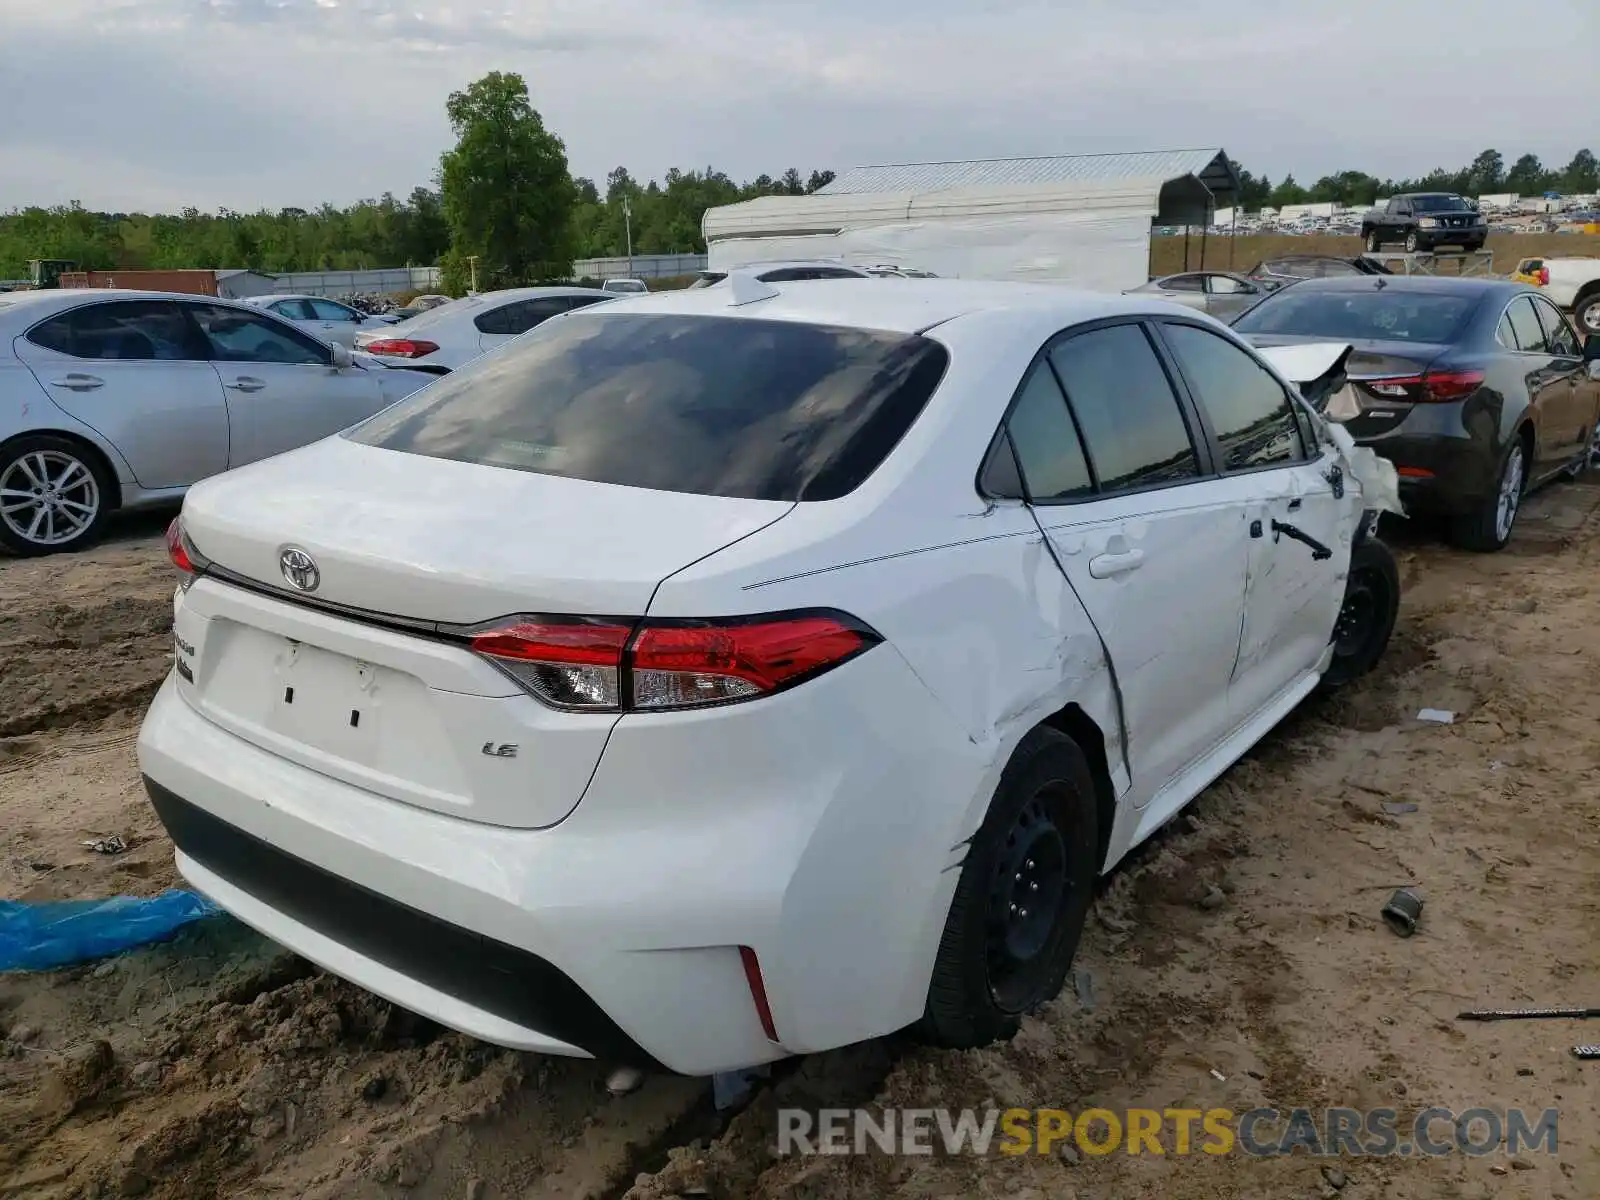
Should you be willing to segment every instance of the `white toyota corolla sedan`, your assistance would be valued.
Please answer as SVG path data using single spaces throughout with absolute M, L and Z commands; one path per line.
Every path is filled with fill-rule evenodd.
M 1364 672 L 1385 649 L 1399 598 L 1393 559 L 1373 534 L 1393 473 L 1314 412 L 1285 376 L 1211 318 L 1159 300 L 955 281 L 765 283 L 738 272 L 729 286 L 617 301 L 549 323 L 337 437 L 197 485 L 168 538 L 183 579 L 175 599 L 175 666 L 143 723 L 139 761 L 185 878 L 242 920 L 329 970 L 457 1030 L 512 1047 L 705 1075 L 914 1027 L 947 1047 L 1006 1037 L 1063 984 L 1098 876 L 1164 823 L 1317 687 Z

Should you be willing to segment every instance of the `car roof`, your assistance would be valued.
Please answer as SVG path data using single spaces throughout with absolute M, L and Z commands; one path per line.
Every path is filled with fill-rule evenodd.
M 242 302 L 253 304 L 263 304 L 272 303 L 284 300 L 325 300 L 346 307 L 351 306 L 332 297 L 318 295 L 297 293 L 274 293 L 242 298 Z
M 762 285 L 777 290 L 773 298 L 737 305 L 731 303 L 729 289 L 688 289 L 653 293 L 647 297 L 617 299 L 604 305 L 603 315 L 622 313 L 683 314 L 781 320 L 915 334 L 973 312 L 1006 310 L 1047 314 L 1066 325 L 1108 316 L 1154 312 L 1193 315 L 1191 310 L 1163 302 L 1075 289 L 1059 285 L 934 279 L 907 279 L 890 287 L 871 279 L 831 279 Z M 580 319 L 603 314 L 593 308 L 572 315 Z
M 1305 279 L 1295 285 L 1295 293 L 1311 291 L 1355 292 L 1381 290 L 1385 292 L 1443 294 L 1478 296 L 1536 291 L 1526 285 L 1507 279 L 1476 277 L 1382 275 L 1363 275 L 1331 278 Z

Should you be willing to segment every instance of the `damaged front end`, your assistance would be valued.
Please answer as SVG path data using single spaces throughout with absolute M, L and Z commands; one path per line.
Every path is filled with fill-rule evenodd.
M 1322 435 L 1339 457 L 1341 471 L 1359 484 L 1367 511 L 1358 536 L 1370 536 L 1382 511 L 1404 516 L 1395 466 L 1368 447 L 1359 446 L 1342 424 L 1360 413 L 1345 367 L 1353 346 L 1342 342 L 1318 342 L 1259 348 L 1255 351 L 1296 387 L 1305 399 Z

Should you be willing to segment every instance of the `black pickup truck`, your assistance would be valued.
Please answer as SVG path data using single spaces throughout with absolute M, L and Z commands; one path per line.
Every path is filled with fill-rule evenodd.
M 1377 252 L 1389 243 L 1402 242 L 1407 252 L 1428 252 L 1440 246 L 1454 246 L 1466 251 L 1481 250 L 1487 237 L 1487 222 L 1473 204 L 1461 196 L 1447 193 L 1410 193 L 1390 197 L 1385 207 L 1372 209 L 1363 217 L 1362 234 L 1368 252 Z

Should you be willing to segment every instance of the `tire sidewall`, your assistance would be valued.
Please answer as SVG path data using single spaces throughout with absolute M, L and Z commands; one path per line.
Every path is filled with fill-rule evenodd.
M 1398 568 L 1392 552 L 1385 543 L 1374 537 L 1367 537 L 1354 547 L 1347 576 L 1347 596 L 1356 583 L 1359 575 L 1370 573 L 1379 581 L 1383 590 L 1382 605 L 1374 620 L 1373 631 L 1358 654 L 1333 659 L 1323 677 L 1323 685 L 1329 688 L 1339 687 L 1371 671 L 1381 659 L 1387 648 L 1397 620 L 1400 596 L 1400 582 Z
M 922 1031 L 931 1040 L 944 1046 L 969 1048 L 1009 1037 L 1019 1028 L 1021 1016 L 1054 997 L 1065 980 L 1083 930 L 1100 864 L 1094 779 L 1084 755 L 1074 740 L 1053 729 L 1041 727 L 1028 733 L 1006 767 L 986 816 L 970 842 L 935 963 Z M 1051 814 L 1066 841 L 1068 894 L 1050 936 L 1047 973 L 1034 1001 L 1022 1014 L 1001 1010 L 991 992 L 986 956 L 989 889 L 1005 848 L 1005 839 L 1021 809 L 1044 788 L 1052 788 Z
M 1591 294 L 1579 302 L 1575 307 L 1575 324 L 1589 336 L 1600 336 L 1600 294 Z
M 1516 520 L 1520 518 L 1522 503 L 1528 492 L 1531 464 L 1527 445 L 1519 434 L 1503 452 L 1496 471 L 1492 490 L 1474 511 L 1459 520 L 1457 541 L 1468 549 L 1480 552 L 1498 552 L 1508 545 L 1515 530 Z M 1519 452 L 1523 455 L 1523 477 L 1516 511 L 1513 515 L 1510 527 L 1503 538 L 1498 534 L 1498 508 L 1500 491 L 1513 454 Z
M 70 541 L 53 545 L 39 545 L 19 536 L 0 520 L 0 547 L 19 557 L 35 557 L 76 551 L 94 543 L 102 532 L 112 505 L 112 481 L 96 455 L 74 440 L 48 434 L 32 434 L 13 439 L 0 449 L 0 474 L 4 473 L 19 457 L 39 451 L 48 451 L 71 455 L 93 475 L 99 492 L 99 505 L 96 514 L 84 531 Z

